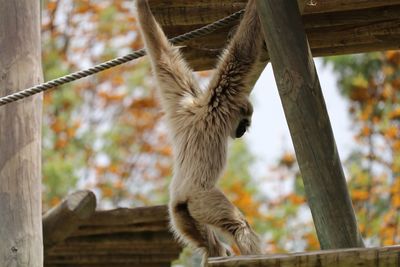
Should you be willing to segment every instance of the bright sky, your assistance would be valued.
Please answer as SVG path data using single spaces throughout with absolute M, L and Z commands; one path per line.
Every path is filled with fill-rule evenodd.
M 269 64 L 262 74 L 255 87 L 252 94 L 252 101 L 254 105 L 254 112 L 252 120 L 252 125 L 247 135 L 246 139 L 253 153 L 257 156 L 259 160 L 255 167 L 254 171 L 256 176 L 262 175 L 266 174 L 267 166 L 273 165 L 284 150 L 294 151 L 285 117 L 276 86 L 271 65 Z M 324 67 L 321 59 L 316 59 L 315 62 L 321 85 L 328 111 L 341 160 L 345 159 L 351 149 L 353 141 L 353 135 L 351 131 L 351 123 L 348 114 L 348 105 L 344 98 L 340 95 L 336 83 L 336 79 L 334 74 L 329 66 Z

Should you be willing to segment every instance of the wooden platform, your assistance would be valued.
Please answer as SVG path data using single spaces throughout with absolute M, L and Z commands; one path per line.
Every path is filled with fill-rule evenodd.
M 215 258 L 210 258 L 210 267 L 252 267 L 256 266 L 275 267 L 359 267 L 396 267 L 400 266 L 400 246 L 392 246 L 388 247 L 376 248 L 352 249 L 328 250 L 303 253 L 281 254 L 276 255 L 250 256 Z
M 153 267 L 163 267 L 170 266 L 172 261 L 177 259 L 182 249 L 175 241 L 168 227 L 168 214 L 166 206 L 156 206 L 133 208 L 120 208 L 112 210 L 95 211 L 93 207 L 94 196 L 89 191 L 80 191 L 71 195 L 62 203 L 44 215 L 43 226 L 45 248 L 44 267 L 84 267 L 88 266 L 95 267 L 140 267 L 144 266 Z
M 313 5 L 307 5 L 304 11 L 303 21 L 312 51 L 314 56 L 323 56 L 367 52 L 400 48 L 400 0 L 375 0 L 371 1 L 365 0 L 313 0 Z M 168 36 L 172 37 L 207 24 L 231 14 L 245 7 L 246 0 L 224 0 L 220 1 L 206 0 L 196 0 L 192 1 L 174 0 L 167 1 L 159 0 L 149 0 L 153 12 Z M 216 59 L 235 25 L 231 26 L 204 37 L 199 38 L 189 41 L 182 50 L 193 68 L 197 70 L 212 69 L 215 63 Z

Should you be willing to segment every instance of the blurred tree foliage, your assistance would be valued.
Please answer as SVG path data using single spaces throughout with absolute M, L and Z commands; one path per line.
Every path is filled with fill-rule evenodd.
M 354 123 L 355 139 L 357 146 L 346 162 L 349 179 L 349 185 L 354 206 L 363 236 L 369 245 L 392 245 L 400 242 L 400 224 L 399 220 L 400 198 L 400 134 L 399 130 L 400 122 L 400 51 L 389 51 L 385 52 L 328 58 L 326 62 L 332 65 L 338 76 L 338 82 L 342 95 L 349 100 L 349 112 Z
M 293 152 L 284 151 L 274 166 L 271 166 L 265 185 L 267 193 L 267 197 L 263 202 L 261 207 L 263 220 L 266 233 L 265 232 L 266 251 L 269 253 L 279 253 L 292 251 L 314 250 L 319 249 L 319 244 L 316 235 L 309 208 L 306 202 L 306 198 L 303 184 L 297 162 Z
M 171 173 L 171 150 L 166 139 L 165 127 L 160 120 L 162 115 L 156 98 L 154 85 L 147 60 L 138 60 L 67 85 L 63 88 L 46 93 L 44 97 L 43 168 L 44 192 L 43 196 L 45 207 L 53 205 L 70 191 L 78 186 L 95 190 L 100 197 L 102 206 L 129 205 L 142 205 L 158 202 L 165 194 L 166 183 Z M 138 37 L 132 2 L 119 0 L 107 1 L 67 0 L 45 1 L 43 16 L 43 66 L 46 80 L 66 74 L 127 53 L 142 46 L 142 41 Z

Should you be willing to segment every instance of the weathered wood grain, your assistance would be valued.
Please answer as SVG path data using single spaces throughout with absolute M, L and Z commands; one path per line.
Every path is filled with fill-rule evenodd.
M 78 266 L 76 263 L 69 264 L 63 263 L 55 264 L 57 263 L 46 264 L 43 266 L 48 267 L 110 267 L 110 264 L 101 262 L 102 263 L 91 264 L 93 263 L 82 264 L 81 262 Z M 144 267 L 143 263 L 113 263 L 111 267 Z M 168 260 L 168 262 L 148 263 L 145 264 L 145 267 L 171 267 L 171 264 Z
M 196 0 L 192 1 L 182 0 L 172 0 L 168 1 L 160 0 L 149 0 L 149 3 L 154 14 L 159 22 L 163 25 L 184 25 L 207 24 L 230 14 L 244 8 L 248 0 L 225 0 L 221 1 L 207 0 Z M 305 5 L 304 14 L 330 13 L 344 11 L 363 10 L 373 8 L 398 5 L 400 4 L 400 0 L 376 0 L 372 1 L 368 0 L 308 0 L 303 2 Z
M 119 254 L 130 255 L 128 254 L 135 255 L 147 255 L 170 254 L 174 254 L 178 256 L 182 249 L 181 247 L 172 245 L 155 247 L 148 247 L 143 249 L 139 249 L 135 246 L 131 247 L 121 247 L 117 246 L 109 247 L 96 247 L 96 249 L 91 249 L 88 247 L 80 246 L 62 246 L 55 248 L 51 249 L 45 256 L 58 256 L 62 255 L 66 256 L 71 255 L 101 255 L 103 256 L 108 255 Z
M 170 262 L 178 258 L 182 248 L 174 238 L 172 234 L 169 230 L 167 206 L 161 206 L 132 208 L 122 208 L 111 210 L 94 211 L 90 209 L 91 213 L 90 218 L 82 219 L 78 219 L 78 224 L 72 221 L 74 232 L 69 231 L 68 237 L 63 236 L 57 239 L 56 245 L 45 247 L 45 267 L 56 266 L 72 266 L 76 267 L 95 266 L 111 266 L 115 267 L 138 266 L 152 266 L 157 267 L 170 266 Z M 53 214 L 54 218 L 60 218 L 60 212 L 56 213 L 56 208 L 48 213 Z M 70 205 L 67 212 L 69 215 L 72 206 L 76 207 L 82 201 L 77 201 L 75 196 L 75 205 Z M 66 208 L 60 209 L 66 204 L 59 204 L 58 209 L 64 210 Z
M 395 267 L 400 266 L 400 246 L 394 246 L 390 247 L 374 248 L 350 249 L 331 250 L 289 254 L 271 255 L 246 256 L 219 258 L 210 258 L 209 263 L 210 267 L 250 267 L 257 266 L 280 267 L 356 267 Z
M 41 129 L 42 115 L 42 94 L 0 107 L 0 266 L 5 267 L 17 266 L 22 267 L 41 267 L 43 263 L 43 252 L 41 222 Z M 16 1 L 0 0 L 0 97 L 16 92 L 21 88 L 27 88 L 42 82 L 40 27 L 40 1 L 22 0 Z
M 117 240 L 108 241 L 102 242 L 86 242 L 84 239 L 83 242 L 64 242 L 51 249 L 47 254 L 53 251 L 69 251 L 77 249 L 83 252 L 96 250 L 97 251 L 108 251 L 112 252 L 118 249 L 125 250 L 148 252 L 149 255 L 153 250 L 160 250 L 166 247 L 168 247 L 174 250 L 180 250 L 183 248 L 171 238 L 169 243 L 167 242 L 163 242 L 159 243 L 155 242 L 143 242 L 140 240 L 125 240 L 121 242 Z
M 156 242 L 155 246 L 163 244 L 165 245 L 174 244 L 174 239 L 171 232 L 165 231 L 158 231 L 156 232 L 149 232 L 127 233 L 101 234 L 92 236 L 72 237 L 67 239 L 62 243 L 69 245 L 91 245 L 95 246 L 100 244 L 113 246 L 117 245 L 120 246 L 129 245 L 134 243 L 138 245 L 143 245 L 143 247 L 149 246 Z
M 360 23 L 352 25 L 342 25 L 313 28 L 306 28 L 309 43 L 314 57 L 349 54 L 396 49 L 400 49 L 400 18 L 395 20 L 383 21 L 372 23 Z M 214 67 L 219 54 L 225 44 L 230 28 L 219 31 L 220 32 L 190 41 L 186 45 L 182 50 L 183 54 L 190 64 L 195 70 L 203 70 L 210 69 Z M 305 23 L 305 28 L 309 25 Z
M 87 190 L 83 191 L 78 191 L 69 195 L 59 204 L 48 211 L 43 217 L 43 242 L 46 250 L 62 241 L 73 233 L 82 224 L 83 220 L 87 219 L 95 212 L 96 204 L 96 198 L 93 192 Z
M 132 209 L 126 208 L 118 208 L 113 210 L 97 211 L 86 221 L 84 225 L 123 225 L 128 224 L 141 223 L 146 222 L 146 223 L 163 221 L 168 220 L 168 210 L 167 206 L 163 205 L 148 207 L 140 207 Z
M 85 225 L 81 226 L 69 236 L 83 236 L 103 234 L 109 233 L 107 234 L 119 233 L 123 232 L 124 233 L 131 233 L 147 231 L 160 231 L 169 229 L 169 221 L 165 220 L 164 221 L 145 223 L 140 223 L 121 225 L 113 225 L 109 226 L 105 225 Z
M 266 0 L 257 0 L 261 20 L 275 78 L 291 135 L 304 184 L 307 198 L 313 217 L 320 244 L 323 249 L 358 247 L 364 246 L 358 227 L 347 188 L 346 182 L 331 127 L 320 85 L 296 1 Z
M 386 6 L 391 6 L 395 5 L 400 4 L 400 0 L 376 0 L 372 1 L 368 0 L 309 0 L 306 8 L 304 13 L 322 13 L 340 11 L 356 10 L 372 8 Z
M 309 41 L 314 56 L 325 56 L 395 49 L 400 49 L 400 36 L 399 32 L 400 16 L 400 0 L 387 1 L 345 0 L 314 0 L 315 5 L 310 5 L 310 1 L 300 1 L 305 7 L 302 19 Z M 245 7 L 246 0 L 227 0 L 221 1 L 201 0 L 191 1 L 173 0 L 169 1 L 151 0 L 150 4 L 156 17 L 161 23 L 166 34 L 171 37 L 198 28 L 230 14 Z M 237 26 L 237 22 L 206 36 L 188 41 L 183 49 L 184 54 L 193 69 L 198 70 L 212 69 L 215 65 L 219 54 L 233 33 L 233 29 Z
M 387 22 L 393 20 L 398 20 L 400 12 L 400 5 L 395 5 L 391 6 L 387 5 L 387 6 L 376 7 L 365 9 L 359 9 L 343 11 L 328 12 L 322 13 L 312 13 L 306 14 L 302 16 L 302 20 L 305 28 L 307 29 L 345 25 L 370 24 L 370 25 L 376 22 L 380 22 L 384 21 Z M 352 30 L 351 28 L 348 30 Z
M 95 265 L 107 262 L 110 267 L 115 264 L 124 263 L 140 263 L 145 267 L 147 263 L 161 263 L 170 262 L 179 256 L 176 254 L 169 254 L 145 255 L 135 255 L 132 253 L 127 255 L 121 254 L 115 253 L 117 254 L 105 255 L 70 255 L 50 256 L 46 258 L 47 264 L 75 264 L 75 266 L 80 266 L 80 264 L 91 264 Z

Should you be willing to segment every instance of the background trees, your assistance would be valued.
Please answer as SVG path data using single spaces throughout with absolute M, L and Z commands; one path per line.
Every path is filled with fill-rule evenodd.
M 84 186 L 95 190 L 102 200 L 102 206 L 129 205 L 143 205 L 161 201 L 168 176 L 170 175 L 171 153 L 166 141 L 166 132 L 160 120 L 161 116 L 148 63 L 143 59 L 102 73 L 79 82 L 67 85 L 61 90 L 56 90 L 45 94 L 44 131 L 44 202 L 51 206 L 69 191 L 77 186 Z M 129 52 L 143 46 L 138 36 L 130 1 L 79 1 L 61 0 L 59 1 L 47 1 L 43 22 L 43 57 L 46 80 Z
M 399 103 L 400 81 L 400 51 L 387 51 L 387 52 L 331 58 L 325 62 L 333 65 L 335 71 L 338 75 L 338 83 L 341 93 L 349 100 L 349 111 L 354 122 L 355 139 L 357 146 L 346 162 L 352 196 L 361 230 L 369 243 L 376 245 L 391 245 L 400 242 L 399 210 L 400 206 L 400 148 L 399 131 L 400 107 Z

